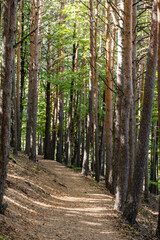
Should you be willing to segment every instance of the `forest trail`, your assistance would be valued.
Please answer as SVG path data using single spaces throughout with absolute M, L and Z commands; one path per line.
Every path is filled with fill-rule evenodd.
M 40 157 L 37 165 L 29 161 L 26 156 L 21 153 L 14 161 L 10 161 L 7 182 L 7 188 L 5 197 L 5 201 L 9 204 L 5 216 L 0 215 L 0 222 L 1 234 L 5 236 L 7 240 L 72 240 L 111 240 L 134 239 L 140 239 L 138 238 L 132 238 L 124 233 L 123 229 L 120 229 L 118 221 L 117 222 L 119 215 L 113 210 L 114 202 L 113 196 L 109 194 L 102 183 L 97 184 L 91 177 L 84 177 L 79 172 L 61 165 L 61 164 L 51 160 L 45 160 Z

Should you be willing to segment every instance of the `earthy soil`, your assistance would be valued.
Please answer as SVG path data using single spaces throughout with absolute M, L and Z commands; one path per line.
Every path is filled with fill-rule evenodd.
M 154 239 L 156 226 L 157 214 L 156 208 L 150 208 L 150 206 L 142 205 L 140 209 L 140 213 L 138 219 L 142 227 L 138 229 L 129 226 L 121 217 L 120 213 L 113 210 L 114 202 L 114 196 L 108 193 L 104 186 L 104 182 L 96 183 L 92 177 L 85 177 L 77 170 L 68 168 L 61 164 L 51 160 L 45 160 L 38 156 L 38 164 L 31 163 L 24 154 L 19 153 L 18 157 L 11 160 L 9 164 L 6 193 L 5 194 L 4 201 L 8 203 L 8 207 L 6 211 L 5 215 L 0 215 L 0 239 L 15 240 L 90 240 L 117 240 L 130 239 L 134 240 L 143 239 Z

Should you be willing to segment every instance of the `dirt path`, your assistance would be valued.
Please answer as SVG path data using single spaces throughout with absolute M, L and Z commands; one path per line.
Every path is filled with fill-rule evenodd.
M 52 195 L 52 202 L 48 202 L 52 204 L 53 210 L 48 209 L 45 214 L 46 224 L 44 228 L 41 228 L 42 232 L 47 232 L 44 236 L 45 239 L 72 239 L 81 240 L 79 239 L 90 240 L 102 239 L 109 240 L 120 239 L 120 233 L 116 233 L 113 222 L 115 215 L 112 209 L 113 207 L 113 200 L 111 196 L 106 196 L 102 190 L 98 189 L 96 185 L 90 180 L 78 174 L 74 171 L 63 166 L 55 162 L 51 161 L 41 161 L 42 164 L 46 169 L 52 173 L 55 178 L 54 181 L 59 184 L 59 186 L 62 191 L 56 196 Z
M 114 200 L 112 196 L 108 193 L 102 183 L 98 184 L 91 178 L 82 176 L 81 174 L 74 170 L 66 167 L 54 161 L 39 159 L 38 166 L 29 161 L 25 155 L 19 154 L 19 158 L 16 158 L 16 163 L 11 161 L 9 165 L 6 194 L 4 200 L 9 204 L 5 216 L 0 215 L 0 223 L 1 235 L 6 236 L 6 240 L 91 240 L 113 240 L 132 239 L 128 233 L 126 236 L 122 235 L 121 229 L 118 229 L 118 214 L 113 210 Z M 133 239 L 139 239 L 138 237 Z

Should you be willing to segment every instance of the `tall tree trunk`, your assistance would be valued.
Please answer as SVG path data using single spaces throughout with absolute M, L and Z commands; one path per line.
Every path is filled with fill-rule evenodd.
M 21 124 L 20 107 L 20 69 L 21 63 L 20 65 L 21 57 L 21 43 L 19 43 L 17 49 L 17 74 L 16 91 L 16 98 L 17 114 L 17 146 L 17 150 L 21 151 Z M 20 0 L 19 12 L 18 21 L 18 42 L 22 41 L 21 40 L 22 28 L 22 0 Z
M 13 73 L 12 82 L 12 98 L 11 115 L 11 122 L 12 120 L 11 127 L 11 143 L 10 143 L 13 148 L 13 154 L 17 155 L 17 126 L 18 125 L 17 122 L 17 107 L 16 100 L 15 83 L 15 55 L 13 58 L 12 69 Z
M 34 15 L 34 20 L 33 18 L 34 23 L 34 27 L 36 30 L 34 34 L 34 39 L 33 43 L 30 44 L 35 46 L 31 46 L 30 50 L 32 51 L 32 47 L 34 47 L 33 54 L 34 54 L 33 59 L 33 76 L 34 76 L 32 80 L 32 101 L 31 120 L 31 147 L 30 152 L 31 150 L 30 159 L 35 162 L 36 160 L 36 135 L 37 117 L 37 95 L 38 95 L 37 90 L 37 85 L 38 67 L 38 28 L 39 10 L 39 0 L 33 1 L 33 4 L 35 4 Z M 30 54 L 31 55 L 32 55 L 31 51 Z M 31 57 L 32 59 L 32 56 Z
M 94 127 L 95 145 L 95 179 L 98 183 L 99 181 L 100 172 L 99 155 L 99 137 L 98 120 L 98 91 L 97 74 L 97 43 L 98 19 L 98 1 L 96 1 L 96 5 L 95 20 L 95 25 L 94 46 Z
M 120 146 L 120 154 L 119 165 L 118 176 L 117 189 L 115 205 L 115 209 L 121 211 L 123 211 L 126 198 L 128 184 L 129 166 L 129 129 L 130 111 L 131 107 L 132 89 L 132 0 L 126 0 L 124 3 L 124 91 L 121 108 L 121 125 Z
M 118 170 L 119 161 L 120 151 L 120 142 L 121 126 L 120 128 L 121 120 L 121 106 L 123 94 L 124 71 L 124 60 L 123 62 L 124 56 L 124 42 L 123 23 L 123 17 L 124 5 L 123 1 L 121 1 L 120 6 L 120 15 L 118 33 L 117 32 L 118 36 L 117 57 L 117 83 L 116 81 L 117 87 L 116 98 L 115 105 L 114 124 L 114 138 L 113 153 L 112 170 L 113 168 L 112 175 L 112 185 L 110 189 L 111 193 L 115 194 L 116 193 L 116 189 Z
M 107 189 L 108 188 L 110 188 L 110 176 L 111 170 L 112 150 L 112 131 L 113 131 L 112 127 L 113 107 L 113 98 L 112 87 L 113 87 L 111 75 L 111 57 L 110 59 L 111 53 L 111 41 L 109 33 L 110 29 L 108 28 L 110 28 L 109 23 L 110 25 L 110 10 L 109 3 L 106 3 L 106 41 L 105 51 L 106 67 L 105 65 L 106 71 L 106 91 L 105 89 L 106 98 L 105 96 L 106 102 L 106 176 L 105 181 Z
M 14 74 L 13 67 L 13 59 L 15 55 L 15 51 L 14 47 L 15 43 L 16 25 L 16 21 L 17 17 L 16 18 L 17 10 L 17 0 L 5 0 L 4 3 L 4 29 L 3 33 L 2 52 L 2 70 L 1 81 L 2 97 L 1 95 L 2 103 L 1 114 L 0 145 L 0 213 L 4 213 L 6 207 L 3 203 L 3 198 L 6 179 L 7 173 L 7 169 L 9 158 L 10 136 L 10 127 L 11 105 L 11 96 L 12 86 L 13 72 Z
M 89 167 L 89 155 L 91 136 L 92 124 L 92 120 L 93 98 L 93 80 L 94 68 L 93 70 L 94 64 L 94 47 L 93 30 L 93 4 L 92 0 L 89 1 L 90 5 L 90 68 L 89 85 L 89 105 L 88 110 L 87 127 L 86 141 L 86 145 L 85 147 L 83 160 L 82 169 L 82 174 L 84 175 L 88 175 Z
M 62 162 L 63 156 L 63 131 L 64 113 L 64 95 L 63 90 L 64 92 L 62 85 L 61 88 L 58 90 L 60 91 L 59 98 L 59 128 L 58 133 L 57 148 L 57 152 L 56 159 L 58 162 Z M 60 67 L 60 72 L 63 74 L 64 70 L 64 47 L 62 42 L 61 54 Z M 61 13 L 60 19 L 62 27 L 65 22 L 64 16 L 65 17 L 63 13 Z M 61 3 L 61 10 L 63 10 L 65 5 L 65 3 L 63 0 Z M 62 78 L 61 80 L 63 81 L 63 75 Z
M 142 114 L 139 134 L 137 146 L 137 151 L 135 161 L 135 168 L 133 176 L 133 180 L 131 188 L 131 192 L 128 195 L 127 201 L 123 215 L 131 224 L 135 223 L 142 191 L 143 185 L 143 180 L 144 176 L 148 152 L 149 137 L 152 115 L 153 103 L 155 83 L 155 77 L 157 62 L 157 40 L 158 42 L 157 35 L 157 1 L 155 0 L 153 3 L 153 9 L 151 27 L 150 38 L 150 42 L 147 63 L 147 67 L 145 79 L 144 97 Z
M 160 0 L 157 0 L 157 4 L 158 18 L 158 82 L 157 86 L 158 90 L 158 115 L 159 131 L 159 137 L 160 135 Z M 159 240 L 160 238 L 160 195 L 159 198 L 159 208 L 158 221 L 157 226 L 156 235 L 158 238 Z
M 54 160 L 56 147 L 56 137 L 57 133 L 56 129 L 57 125 L 58 113 L 58 86 L 54 87 L 56 88 L 56 93 L 54 102 L 53 111 L 53 118 L 52 122 L 53 122 L 52 126 L 53 124 L 52 129 L 52 134 L 51 149 L 51 155 L 53 160 Z
M 36 161 L 36 132 L 37 112 L 37 81 L 38 61 L 38 18 L 39 4 L 39 0 L 33 1 L 35 0 L 32 0 L 31 21 L 31 32 L 34 32 L 31 34 L 30 43 L 30 52 L 29 73 L 29 86 L 28 99 L 27 118 L 27 122 L 26 143 L 26 152 L 29 156 L 29 157 L 32 161 Z
M 48 41 L 47 58 L 47 79 L 46 96 L 46 116 L 45 133 L 45 140 L 44 153 L 44 157 L 45 159 L 49 159 L 51 158 L 50 147 L 50 143 L 51 139 L 50 135 L 51 121 L 51 95 L 50 78 L 50 29 L 48 31 Z M 50 26 L 48 27 L 50 28 Z
M 21 47 L 21 64 L 20 68 L 21 74 L 19 75 L 21 75 L 20 92 L 20 125 L 21 123 L 20 129 L 22 126 L 23 110 L 24 108 L 23 103 L 24 97 L 25 99 L 25 94 L 23 93 L 25 93 L 24 89 L 25 83 L 25 76 L 26 72 L 25 69 L 26 51 L 27 53 L 26 43 L 22 42 Z M 24 36 L 24 16 L 23 9 L 24 5 L 23 1 L 25 0 L 22 0 L 22 39 Z M 24 144 L 24 141 L 23 142 Z
M 133 178 L 134 166 L 135 159 L 136 145 L 136 102 L 137 104 L 136 97 L 136 90 L 137 72 L 137 0 L 133 0 L 132 22 L 132 37 L 133 41 L 132 56 L 132 81 L 133 91 L 131 108 L 130 113 L 130 125 L 129 140 L 130 152 L 129 173 L 128 186 L 130 186 L 132 182 Z

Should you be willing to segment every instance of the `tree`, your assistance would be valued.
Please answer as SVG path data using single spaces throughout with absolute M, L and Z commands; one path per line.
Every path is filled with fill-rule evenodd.
M 158 90 L 158 115 L 159 131 L 159 135 L 160 133 L 160 0 L 157 0 L 158 21 L 158 82 L 157 86 Z M 156 235 L 160 240 L 160 196 L 159 199 L 159 208 L 158 221 L 157 226 Z
M 13 69 L 13 59 L 15 55 L 14 52 L 16 28 L 16 22 L 17 16 L 16 18 L 17 10 L 17 0 L 5 0 L 4 3 L 4 29 L 3 33 L 2 52 L 2 70 L 1 81 L 2 79 L 1 86 L 1 113 L 0 122 L 1 120 L 0 128 L 1 126 L 0 133 L 0 213 L 4 213 L 6 207 L 7 206 L 3 204 L 3 198 L 6 179 L 7 173 L 7 169 L 9 158 L 10 136 L 10 127 L 11 105 L 11 99 L 12 81 L 14 72 Z
M 111 52 L 111 41 L 109 32 L 110 30 L 110 10 L 109 3 L 106 3 L 106 40 L 105 38 L 106 44 L 105 48 L 106 54 L 105 52 L 106 64 L 106 87 L 105 91 L 106 97 L 105 95 L 106 103 L 106 180 L 106 187 L 109 188 L 110 188 L 111 179 L 110 178 L 111 170 L 112 150 L 112 134 L 113 130 L 112 126 L 113 110 L 113 86 L 111 74 L 111 56 L 110 58 Z
M 120 151 L 120 147 L 121 123 L 121 106 L 123 94 L 124 76 L 124 63 L 123 59 L 124 55 L 124 41 L 123 22 L 123 18 L 124 4 L 122 0 L 119 7 L 120 11 L 118 20 L 119 26 L 117 31 L 118 36 L 117 51 L 117 79 L 116 83 L 117 87 L 115 104 L 114 123 L 114 133 L 113 152 L 112 171 L 112 181 L 110 190 L 114 195 L 116 191 L 117 180 L 118 170 Z
M 90 67 L 89 84 L 89 101 L 88 112 L 87 125 L 86 142 L 82 167 L 82 172 L 84 175 L 88 175 L 89 167 L 89 155 L 91 136 L 92 125 L 92 121 L 93 99 L 93 85 L 94 63 L 94 42 L 93 35 L 94 37 L 93 28 L 93 4 L 92 0 L 89 1 L 90 5 L 89 4 L 90 8 Z
M 57 147 L 57 152 L 56 159 L 58 162 L 62 162 L 63 156 L 63 132 L 64 114 L 64 90 L 62 86 L 62 84 L 59 90 L 59 124 L 58 134 Z M 63 83 L 64 62 L 64 46 L 62 42 L 61 43 L 62 45 L 60 51 L 60 57 L 61 57 L 60 61 L 60 65 L 61 81 Z M 61 9 L 60 20 L 61 26 L 63 26 L 65 22 L 65 17 L 63 13 L 64 5 L 65 7 L 65 2 L 62 0 L 61 3 Z
M 132 0 L 128 0 L 124 2 L 124 86 L 122 102 L 121 109 L 121 125 L 120 146 L 120 154 L 119 165 L 118 174 L 117 191 L 116 196 L 115 209 L 122 211 L 123 211 L 126 198 L 128 184 L 129 164 L 129 127 L 130 115 L 132 92 Z
M 26 143 L 26 153 L 31 156 L 30 157 L 31 160 L 36 161 L 36 132 L 37 112 L 37 82 L 38 62 L 38 18 L 39 4 L 39 0 L 34 1 L 32 0 L 31 21 L 31 33 L 32 31 L 30 42 L 30 52 L 29 73 L 29 86 L 28 99 L 27 118 L 27 122 Z
M 17 115 L 16 113 L 17 119 L 17 149 L 20 150 L 21 148 L 21 124 L 20 101 L 20 69 L 21 53 L 21 43 L 19 43 L 17 49 L 17 74 L 16 91 L 16 97 Z M 22 41 L 21 40 L 22 28 L 22 0 L 20 0 L 19 12 L 18 21 L 18 42 Z

